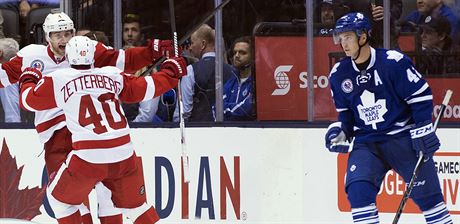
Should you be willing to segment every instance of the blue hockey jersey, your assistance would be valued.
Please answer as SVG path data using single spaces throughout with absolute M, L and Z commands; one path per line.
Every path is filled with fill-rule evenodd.
M 410 59 L 401 53 L 393 50 L 377 49 L 371 48 L 371 58 L 367 70 L 359 71 L 354 61 L 347 57 L 335 64 L 330 73 L 329 80 L 334 102 L 345 132 L 349 137 L 354 136 L 356 142 L 369 142 L 382 141 L 399 135 L 409 135 L 409 130 L 417 123 L 430 120 L 433 109 L 431 88 L 414 67 Z

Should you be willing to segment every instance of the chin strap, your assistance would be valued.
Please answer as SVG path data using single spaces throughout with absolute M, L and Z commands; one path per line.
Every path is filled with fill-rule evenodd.
M 362 47 L 368 43 L 369 41 L 369 36 L 367 32 L 366 33 L 366 40 L 364 44 L 362 45 L 359 44 L 359 37 L 357 41 L 359 47 L 358 54 L 355 58 L 352 58 L 353 62 L 354 60 L 356 64 L 356 60 L 359 58 L 361 51 Z

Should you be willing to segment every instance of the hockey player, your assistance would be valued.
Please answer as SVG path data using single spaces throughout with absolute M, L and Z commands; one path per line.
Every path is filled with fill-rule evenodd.
M 143 224 L 154 223 L 159 220 L 154 208 L 146 204 L 146 198 L 142 166 L 136 158 L 130 138 L 129 129 L 126 118 L 119 102 L 137 102 L 159 96 L 177 85 L 178 79 L 186 74 L 186 61 L 181 57 L 167 59 L 160 65 L 160 71 L 145 77 L 138 77 L 127 75 L 117 68 L 110 66 L 92 69 L 95 47 L 94 42 L 84 36 L 75 36 L 66 45 L 66 57 L 72 68 L 58 70 L 46 75 L 41 80 L 41 72 L 34 68 L 26 68 L 19 80 L 21 92 L 21 106 L 29 111 L 48 110 L 57 107 L 63 110 L 68 128 L 72 134 L 72 143 L 73 149 L 59 169 L 56 175 L 51 181 L 47 188 L 47 195 L 57 219 L 60 224 L 78 224 L 82 222 L 78 207 L 88 195 L 97 182 L 101 182 L 110 189 L 115 206 L 122 209 L 127 216 L 136 224 Z
M 336 108 L 339 114 L 338 121 L 330 125 L 325 136 L 326 147 L 332 152 L 347 153 L 349 149 L 348 139 L 354 138 L 353 148 L 349 155 L 347 169 L 345 189 L 352 209 L 353 223 L 379 223 L 378 211 L 376 205 L 376 197 L 385 175 L 390 169 L 394 169 L 408 183 L 417 161 L 417 157 L 421 151 L 427 161 L 422 167 L 411 195 L 413 200 L 423 212 L 427 223 L 434 224 L 452 224 L 452 220 L 444 202 L 432 155 L 440 148 L 440 142 L 433 129 L 431 118 L 433 109 L 431 89 L 428 84 L 416 70 L 408 57 L 396 51 L 381 49 L 375 49 L 369 46 L 371 27 L 369 20 L 360 13 L 349 13 L 337 20 L 333 34 L 335 43 L 340 44 L 347 57 L 335 64 L 330 73 L 329 79 Z
M 68 41 L 73 37 L 75 32 L 73 22 L 66 14 L 62 13 L 50 13 L 44 21 L 43 28 L 48 42 L 48 46 L 38 45 L 29 45 L 20 50 L 16 56 L 9 61 L 0 65 L 0 88 L 7 86 L 18 81 L 22 71 L 27 67 L 33 67 L 38 69 L 44 74 L 48 74 L 56 70 L 69 67 L 69 63 L 65 59 L 65 47 Z M 65 117 L 61 109 L 56 108 L 48 110 L 36 112 L 35 117 L 35 124 L 41 143 L 44 144 L 45 154 L 45 161 L 47 169 L 48 177 L 52 177 L 67 156 L 71 149 L 71 135 L 66 126 L 65 121 Z M 117 51 L 98 42 L 94 42 L 96 49 L 94 55 L 94 66 L 98 67 L 111 65 L 119 68 L 129 73 L 148 65 L 159 58 L 170 53 L 173 54 L 173 47 L 171 41 L 153 40 L 148 47 L 138 47 Z M 98 193 L 99 207 L 99 214 L 102 224 L 108 223 L 113 224 L 122 224 L 122 218 L 119 211 L 110 207 L 110 194 L 105 200 L 102 193 Z M 88 214 L 84 216 L 84 223 L 87 224 L 93 223 L 88 208 L 82 206 L 81 214 Z M 98 185 L 95 191 L 100 192 L 104 190 L 102 185 Z

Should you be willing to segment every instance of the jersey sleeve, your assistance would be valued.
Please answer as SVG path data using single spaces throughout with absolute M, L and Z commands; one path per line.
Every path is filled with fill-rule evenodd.
M 432 102 L 433 98 L 431 89 L 426 81 L 422 76 L 415 68 L 412 62 L 408 57 L 405 56 L 395 63 L 397 64 L 391 67 L 397 71 L 390 73 L 394 88 L 399 97 L 407 103 L 411 109 L 411 114 L 414 120 L 416 124 L 424 121 L 431 120 L 433 108 L 433 104 Z M 394 51 L 389 51 L 388 55 L 392 58 L 392 54 L 402 54 L 398 52 Z
M 178 80 L 177 78 L 173 78 L 164 71 L 153 72 L 150 76 L 142 77 L 138 77 L 127 75 L 123 73 L 123 77 L 124 87 L 119 96 L 122 102 L 129 103 L 133 103 L 151 99 L 155 97 L 159 96 L 164 93 L 177 86 Z
M 133 73 L 142 68 L 152 63 L 154 59 L 153 55 L 153 51 L 148 47 L 136 47 L 130 48 L 126 50 L 116 50 L 101 43 L 97 41 L 95 54 L 94 59 L 94 63 L 95 67 L 114 66 L 128 73 Z
M 338 121 L 342 122 L 342 128 L 345 133 L 349 137 L 353 136 L 353 127 L 355 122 L 353 112 L 349 105 L 350 104 L 343 94 L 341 90 L 342 81 L 338 78 L 342 71 L 338 70 L 341 62 L 337 62 L 334 66 L 331 71 L 329 77 L 329 81 L 331 89 L 331 93 L 334 104 L 338 113 Z
M 22 57 L 18 56 L 14 56 L 11 60 L 1 64 L 0 69 L 0 88 L 2 88 L 10 85 L 17 82 L 21 73 L 22 73 L 21 69 L 22 65 Z
M 30 111 L 38 111 L 50 109 L 57 107 L 56 101 L 54 95 L 53 80 L 49 77 L 45 77 L 36 84 L 34 83 L 26 83 L 21 86 L 20 95 L 20 106 L 24 109 Z

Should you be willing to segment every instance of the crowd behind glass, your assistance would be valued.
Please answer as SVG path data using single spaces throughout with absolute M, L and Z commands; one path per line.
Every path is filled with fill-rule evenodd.
M 248 0 L 246 1 L 231 1 L 223 10 L 222 22 L 224 42 L 224 59 L 228 64 L 224 65 L 223 83 L 224 121 L 257 121 L 256 111 L 257 105 L 255 94 L 254 53 L 255 49 L 253 29 L 259 22 L 280 22 L 305 23 L 306 14 L 305 1 L 295 0 Z M 418 71 L 428 77 L 460 77 L 460 0 L 412 0 L 408 1 L 390 0 L 390 49 L 401 50 L 397 39 L 402 36 L 412 36 L 413 51 L 404 52 L 413 59 Z M 184 108 L 186 121 L 211 122 L 215 120 L 214 60 L 208 67 L 206 59 L 215 57 L 214 21 L 212 18 L 207 24 L 199 27 L 181 47 L 189 65 L 189 74 L 195 78 L 184 78 L 183 83 L 185 90 Z M 47 44 L 40 32 L 40 24 L 32 22 L 61 6 L 58 0 L 7 0 L 0 3 L 0 63 L 7 61 L 14 56 L 19 49 L 29 44 Z M 152 38 L 171 39 L 168 2 L 132 0 L 122 0 L 122 49 L 146 45 Z M 371 45 L 375 47 L 383 47 L 383 33 L 384 9 L 382 1 L 356 0 L 315 0 L 314 5 L 314 36 L 331 36 L 335 21 L 342 15 L 350 11 L 360 11 L 373 21 L 373 27 Z M 107 16 L 113 13 L 110 6 L 113 0 L 74 0 L 65 2 L 71 3 L 70 15 L 76 26 L 76 35 L 84 35 L 110 46 L 114 46 L 113 16 Z M 135 104 L 124 104 L 123 109 L 129 122 L 161 123 L 178 121 L 176 91 L 172 90 L 161 96 L 154 99 Z M 204 0 L 178 0 L 175 7 L 176 23 L 179 37 L 187 33 L 208 14 L 212 13 L 215 6 L 214 1 Z M 18 110 L 18 85 L 0 89 L 0 122 L 10 123 L 33 122 L 33 114 Z M 145 67 L 133 75 L 144 75 L 145 71 L 156 68 Z M 302 29 L 294 35 L 303 36 L 306 30 Z M 197 65 L 207 66 L 206 69 L 197 70 Z M 277 30 L 269 35 L 280 35 Z M 213 79 L 207 82 L 204 77 Z M 313 46 L 318 50 L 322 46 Z

